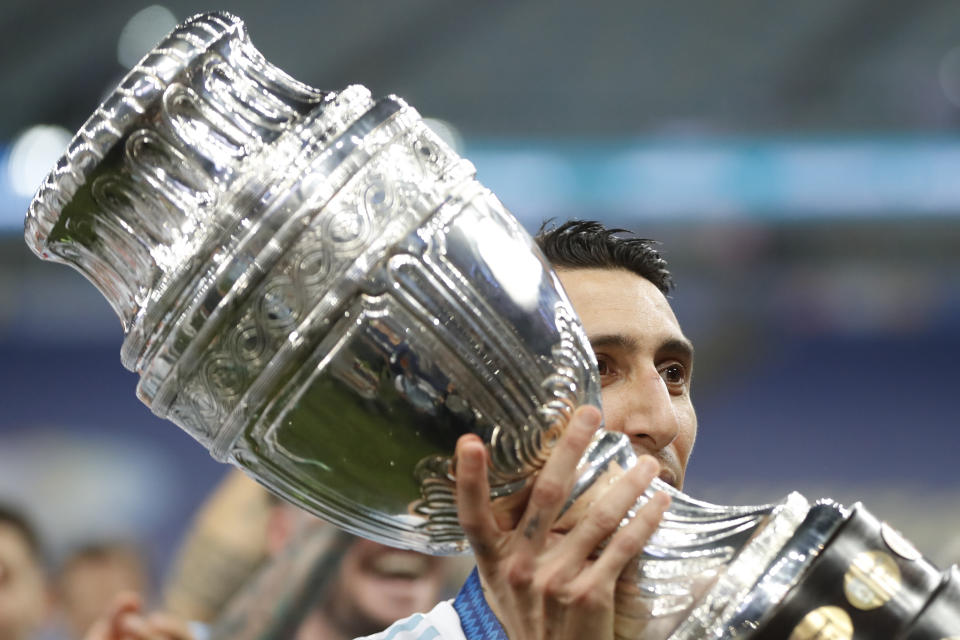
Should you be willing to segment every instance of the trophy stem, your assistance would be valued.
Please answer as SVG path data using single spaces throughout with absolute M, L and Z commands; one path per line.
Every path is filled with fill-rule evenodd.
M 659 490 L 671 496 L 671 504 L 660 525 L 632 567 L 621 576 L 618 586 L 617 637 L 632 640 L 647 634 L 679 640 L 708 637 L 719 629 L 756 625 L 769 606 L 776 603 L 796 581 L 810 559 L 843 519 L 843 512 L 829 505 L 818 505 L 816 522 L 807 526 L 802 537 L 795 534 L 812 510 L 807 500 L 795 492 L 778 504 L 751 506 L 722 506 L 696 500 L 656 478 L 624 520 L 625 524 Z M 599 431 L 582 459 L 574 488 L 564 510 L 568 510 L 579 502 L 595 499 L 602 479 L 622 474 L 637 464 L 637 457 L 626 434 Z M 793 563 L 775 563 L 786 551 Z M 763 589 L 754 589 L 758 583 L 763 583 Z

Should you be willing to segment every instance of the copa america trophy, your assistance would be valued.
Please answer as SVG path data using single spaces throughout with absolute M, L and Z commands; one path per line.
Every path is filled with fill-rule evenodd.
M 491 492 L 502 497 L 523 488 L 543 462 L 575 405 L 601 403 L 595 361 L 581 327 L 551 268 L 506 208 L 474 178 L 474 169 L 427 128 L 416 111 L 394 96 L 376 100 L 360 85 L 326 93 L 297 82 L 267 62 L 248 40 L 242 22 L 227 13 L 196 15 L 178 27 L 139 63 L 84 125 L 29 207 L 25 239 L 39 257 L 71 265 L 95 284 L 124 323 L 122 363 L 139 374 L 138 395 L 156 414 L 180 425 L 219 460 L 231 462 L 283 497 L 354 533 L 394 545 L 442 555 L 467 549 L 454 504 L 451 456 L 458 436 L 476 432 L 489 447 Z M 960 635 L 960 576 L 956 568 L 942 574 L 901 538 L 863 509 L 791 495 L 778 505 L 730 507 L 701 503 L 655 480 L 674 500 L 664 522 L 618 586 L 617 632 L 620 637 L 723 638 L 943 638 Z M 636 459 L 625 435 L 601 432 L 583 459 L 575 496 L 612 466 L 631 467 Z

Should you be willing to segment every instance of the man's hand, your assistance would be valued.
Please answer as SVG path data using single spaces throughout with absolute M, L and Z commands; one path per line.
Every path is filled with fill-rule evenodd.
M 122 592 L 116 596 L 109 610 L 95 622 L 84 636 L 84 640 L 193 640 L 193 637 L 184 621 L 169 614 L 155 613 L 148 616 L 141 612 L 142 603 L 140 597 L 135 592 Z
M 638 554 L 658 525 L 670 499 L 663 493 L 656 494 L 628 525 L 617 531 L 619 523 L 660 470 L 653 457 L 641 456 L 636 467 L 617 479 L 567 530 L 556 530 L 556 520 L 574 484 L 576 467 L 601 420 L 598 409 L 586 405 L 575 411 L 565 432 L 535 480 L 528 501 L 510 514 L 498 512 L 490 502 L 485 448 L 478 436 L 462 436 L 457 445 L 457 495 L 459 519 L 474 550 L 486 598 L 511 640 L 531 640 L 572 638 L 613 639 L 614 594 L 617 578 L 628 562 Z M 613 534 L 607 546 L 597 555 L 597 546 Z

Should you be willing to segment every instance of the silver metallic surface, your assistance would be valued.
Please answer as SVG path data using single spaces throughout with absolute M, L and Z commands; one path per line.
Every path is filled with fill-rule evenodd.
M 576 405 L 601 403 L 594 355 L 558 280 L 531 240 L 496 197 L 475 180 L 472 164 L 460 158 L 424 125 L 416 111 L 394 96 L 375 101 L 362 86 L 329 93 L 306 87 L 269 64 L 250 43 L 240 20 L 218 12 L 189 19 L 148 54 L 85 124 L 30 206 L 25 238 L 37 256 L 74 266 L 96 285 L 120 316 L 126 335 L 121 354 L 124 365 L 141 375 L 137 394 L 156 414 L 180 425 L 220 460 L 234 463 L 287 499 L 361 536 L 438 555 L 466 550 L 453 499 L 451 456 L 458 436 L 475 432 L 487 443 L 491 459 L 489 474 L 494 496 L 508 495 L 524 486 L 542 464 Z M 670 492 L 674 502 L 653 539 L 622 580 L 618 594 L 618 636 L 704 638 L 750 629 L 801 574 L 818 535 L 796 531 L 810 505 L 794 494 L 778 506 L 730 507 L 704 504 L 655 480 L 653 488 Z M 600 433 L 582 462 L 576 495 L 587 492 L 606 471 L 632 467 L 637 459 L 623 434 Z
M 141 375 L 137 394 L 158 415 L 175 421 L 220 460 L 235 463 L 293 501 L 358 534 L 403 546 L 444 554 L 465 548 L 453 502 L 449 455 L 459 434 L 475 431 L 490 445 L 492 487 L 497 495 L 515 492 L 542 462 L 573 407 L 584 402 L 599 404 L 599 387 L 590 347 L 558 281 L 527 235 L 497 199 L 473 178 L 474 168 L 445 145 L 402 100 L 391 96 L 375 102 L 362 86 L 327 93 L 302 85 L 267 63 L 248 40 L 240 20 L 227 14 L 206 14 L 185 22 L 144 58 L 82 128 L 33 201 L 26 222 L 26 241 L 39 256 L 75 266 L 102 291 L 125 326 L 122 363 Z
M 717 585 L 670 638 L 727 638 L 748 637 L 795 585 L 848 515 L 845 509 L 828 501 L 822 501 L 811 507 L 803 497 L 795 493 L 776 508 L 771 519 L 731 565 Z

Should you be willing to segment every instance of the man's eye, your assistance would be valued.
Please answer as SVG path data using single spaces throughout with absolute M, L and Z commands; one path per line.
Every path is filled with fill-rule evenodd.
M 672 363 L 660 368 L 660 375 L 664 381 L 671 390 L 681 390 L 686 382 L 686 371 L 682 364 L 676 363 Z
M 614 373 L 614 369 L 609 359 L 603 356 L 597 356 L 598 368 L 599 374 L 601 378 L 608 377 Z

